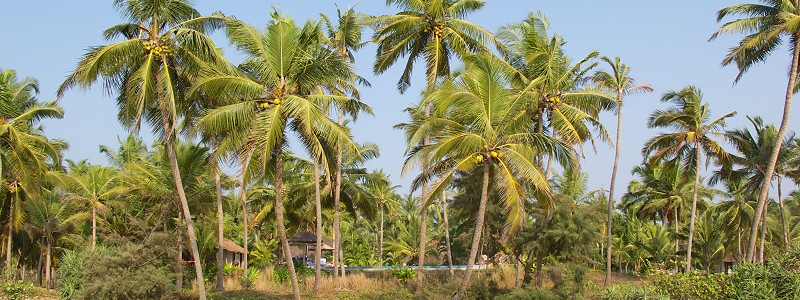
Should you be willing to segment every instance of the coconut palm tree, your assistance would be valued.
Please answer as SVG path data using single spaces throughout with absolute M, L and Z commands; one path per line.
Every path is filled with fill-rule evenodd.
M 194 89 L 212 96 L 234 93 L 240 96 L 244 101 L 211 110 L 201 122 L 213 132 L 238 131 L 237 126 L 243 126 L 245 130 L 244 148 L 240 153 L 248 153 L 257 164 L 258 170 L 263 173 L 274 166 L 275 215 L 283 253 L 289 268 L 294 297 L 300 297 L 297 279 L 291 259 L 289 246 L 285 228 L 283 194 L 283 153 L 287 143 L 287 129 L 295 132 L 303 146 L 315 157 L 325 157 L 324 144 L 352 143 L 348 132 L 327 118 L 319 103 L 328 103 L 345 97 L 317 93 L 320 86 L 338 81 L 350 73 L 350 68 L 338 54 L 322 46 L 322 32 L 318 23 L 308 22 L 303 28 L 296 26 L 291 18 L 273 13 L 266 30 L 262 32 L 237 20 L 230 20 L 227 25 L 229 38 L 236 47 L 248 56 L 240 68 L 246 71 L 205 69 Z M 320 163 L 327 164 L 328 159 L 320 159 Z
M 39 122 L 44 119 L 51 118 L 63 118 L 63 110 L 56 102 L 40 103 L 35 97 L 39 90 L 38 81 L 33 78 L 18 79 L 14 70 L 0 70 L 0 175 L 5 183 L 0 188 L 9 196 L 7 208 L 8 212 L 6 255 L 6 265 L 11 264 L 12 238 L 13 232 L 21 229 L 26 218 L 21 202 L 24 198 L 37 198 L 40 194 L 41 182 L 44 172 L 50 169 L 48 161 L 60 163 L 61 159 L 60 149 L 66 146 L 63 142 L 55 140 L 49 140 L 43 135 Z
M 592 81 L 601 88 L 606 90 L 615 96 L 616 104 L 617 125 L 615 143 L 615 156 L 613 165 L 609 190 L 607 221 L 606 228 L 607 242 L 606 273 L 604 283 L 605 287 L 610 283 L 611 269 L 611 252 L 612 218 L 614 207 L 614 196 L 616 176 L 621 148 L 622 116 L 622 109 L 624 102 L 624 97 L 631 94 L 644 93 L 652 92 L 654 89 L 647 84 L 637 84 L 635 80 L 629 75 L 630 69 L 628 66 L 622 63 L 619 56 L 612 61 L 609 57 L 602 57 L 601 60 L 606 63 L 612 72 L 600 71 L 596 72 L 592 78 Z
M 526 188 L 544 208 L 553 205 L 550 189 L 541 169 L 536 166 L 534 159 L 539 152 L 554 153 L 562 164 L 567 165 L 571 158 L 566 145 L 550 137 L 529 131 L 530 127 L 518 113 L 520 108 L 514 100 L 507 79 L 510 75 L 499 59 L 486 53 L 465 58 L 466 70 L 425 99 L 426 102 L 433 102 L 436 108 L 431 117 L 423 119 L 422 124 L 409 124 L 405 126 L 409 142 L 409 155 L 404 166 L 404 171 L 414 167 L 432 170 L 419 176 L 413 182 L 414 189 L 435 178 L 441 178 L 433 184 L 431 193 L 423 195 L 424 206 L 446 189 L 457 170 L 482 172 L 482 188 L 476 223 L 466 270 L 455 299 L 461 299 L 466 292 L 479 246 L 490 188 L 499 192 L 507 213 L 506 232 L 511 235 L 522 227 L 526 220 L 525 206 Z M 419 140 L 431 134 L 433 143 L 419 146 Z
M 706 154 L 708 164 L 712 158 L 724 163 L 730 159 L 728 155 L 714 139 L 715 136 L 721 135 L 727 118 L 734 116 L 736 112 L 731 112 L 712 120 L 708 104 L 702 102 L 702 94 L 696 87 L 690 86 L 678 91 L 668 91 L 661 98 L 662 102 L 671 102 L 674 106 L 664 110 L 656 110 L 648 118 L 648 128 L 663 128 L 670 129 L 675 132 L 659 134 L 646 142 L 642 152 L 651 162 L 665 160 L 684 163 L 683 167 L 689 174 L 694 173 L 694 189 L 690 214 L 689 232 L 686 256 L 686 272 L 691 271 L 692 246 L 697 208 L 698 193 L 701 184 L 700 177 L 702 154 Z
M 80 201 L 89 205 L 91 212 L 91 246 L 93 250 L 96 245 L 97 235 L 96 231 L 97 225 L 97 214 L 105 211 L 107 207 L 106 202 L 118 192 L 116 184 L 116 170 L 109 168 L 96 165 L 83 165 L 79 163 L 70 162 L 69 173 L 60 176 L 66 190 L 65 199 L 73 201 Z
M 541 13 L 532 13 L 522 22 L 502 27 L 497 37 L 502 40 L 507 50 L 504 55 L 505 61 L 517 71 L 512 78 L 513 86 L 518 92 L 518 99 L 527 103 L 526 111 L 534 122 L 536 132 L 541 133 L 547 132 L 571 145 L 582 149 L 583 142 L 590 141 L 594 144 L 591 127 L 594 127 L 602 140 L 609 140 L 607 132 L 598 119 L 600 111 L 613 108 L 616 100 L 610 91 L 593 89 L 586 87 L 587 73 L 598 64 L 590 61 L 599 55 L 597 51 L 593 51 L 575 63 L 567 56 L 563 48 L 566 43 L 560 35 L 548 36 L 549 22 Z M 549 158 L 545 174 L 549 178 L 552 162 Z M 543 157 L 539 157 L 539 164 L 544 165 Z
M 382 170 L 370 175 L 379 178 L 381 178 L 368 186 L 369 192 L 373 198 L 374 203 L 377 204 L 380 213 L 379 238 L 379 265 L 383 267 L 384 261 L 384 216 L 387 209 L 390 213 L 395 210 L 400 197 L 395 190 L 401 186 L 396 185 L 392 186 L 389 181 L 388 176 Z
M 736 47 L 731 48 L 722 62 L 723 67 L 735 63 L 739 71 L 734 83 L 738 82 L 751 67 L 762 62 L 781 45 L 782 41 L 787 40 L 792 56 L 784 102 L 783 113 L 774 146 L 764 172 L 767 178 L 771 178 L 776 168 L 779 155 L 788 127 L 793 95 L 796 91 L 798 72 L 798 66 L 800 62 L 800 3 L 795 0 L 759 0 L 760 4 L 738 4 L 721 9 L 717 14 L 717 22 L 721 21 L 729 16 L 740 15 L 744 17 L 726 23 L 711 36 L 710 41 L 722 34 L 732 33 L 745 35 Z M 755 213 L 752 224 L 759 224 L 769 193 L 770 181 L 764 181 L 761 186 Z M 753 261 L 756 244 L 757 226 L 751 226 L 745 260 L 749 262 Z
M 201 261 L 194 226 L 182 182 L 174 147 L 179 122 L 183 112 L 191 103 L 184 95 L 191 77 L 207 64 L 220 65 L 223 59 L 213 42 L 206 34 L 222 25 L 222 15 L 203 16 L 193 8 L 188 0 L 159 1 L 145 0 L 124 1 L 115 0 L 114 5 L 129 22 L 113 26 L 103 33 L 108 41 L 122 39 L 105 46 L 91 47 L 79 62 L 75 70 L 58 89 L 58 95 L 62 96 L 68 89 L 75 87 L 88 88 L 102 77 L 106 91 L 117 96 L 117 102 L 120 109 L 118 116 L 120 121 L 131 130 L 138 131 L 143 118 L 157 131 L 164 142 L 164 149 L 168 155 L 177 192 L 185 218 L 194 264 L 197 283 L 203 282 Z M 198 284 L 200 299 L 206 299 L 205 285 Z
M 382 74 L 401 59 L 406 59 L 405 67 L 396 87 L 403 94 L 410 86 L 414 63 L 421 58 L 425 59 L 426 92 L 432 91 L 438 79 L 450 76 L 451 57 L 462 58 L 470 53 L 485 52 L 489 49 L 484 45 L 491 41 L 499 48 L 503 47 L 488 30 L 463 19 L 468 15 L 479 10 L 486 4 L 482 0 L 456 0 L 440 1 L 426 0 L 412 1 L 388 0 L 387 5 L 395 5 L 400 12 L 394 15 L 386 15 L 370 19 L 370 23 L 375 29 L 373 39 L 378 45 L 373 71 L 377 74 Z M 422 207 L 420 212 L 424 219 L 420 231 L 420 251 L 416 286 L 421 289 L 424 283 L 423 267 L 427 226 L 427 207 Z M 428 194 L 427 186 L 422 185 L 422 194 Z M 426 117 L 430 114 L 430 107 L 424 107 Z M 424 139 L 421 143 L 428 144 L 430 139 Z M 423 175 L 429 170 L 422 170 Z

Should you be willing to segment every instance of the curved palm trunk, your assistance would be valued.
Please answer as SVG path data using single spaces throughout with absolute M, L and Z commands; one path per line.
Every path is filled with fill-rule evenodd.
M 784 202 L 782 196 L 782 189 L 781 185 L 782 181 L 782 176 L 777 176 L 777 186 L 778 200 L 781 218 L 782 227 L 784 243 L 786 249 L 791 249 L 792 247 L 789 240 L 789 228 L 786 219 Z
M 277 149 L 276 153 L 275 192 L 275 205 L 276 221 L 284 258 L 287 264 L 290 274 L 291 283 L 294 299 L 299 300 L 300 296 L 298 282 L 292 258 L 285 227 L 283 199 L 283 191 L 282 168 L 283 160 L 282 156 L 283 152 L 283 141 L 279 140 L 276 144 L 275 148 Z
M 618 107 L 617 112 L 617 123 L 615 147 L 615 155 L 609 190 L 607 214 L 607 218 L 606 222 L 607 230 L 606 244 L 607 248 L 606 253 L 606 272 L 604 282 L 604 286 L 608 286 L 610 284 L 612 263 L 612 254 L 611 256 L 612 247 L 611 243 L 612 237 L 612 220 L 614 208 L 614 194 L 616 177 L 621 149 L 620 145 L 621 141 L 622 113 L 622 97 L 618 95 L 617 103 Z
M 695 226 L 696 216 L 696 209 L 698 198 L 698 191 L 700 183 L 701 155 L 700 145 L 696 145 L 696 170 L 694 184 L 692 204 L 690 215 L 689 233 L 687 245 L 686 265 L 685 272 L 690 272 L 692 267 L 692 258 L 693 238 Z
M 767 223 L 768 209 L 768 205 L 767 205 L 764 210 L 763 212 L 761 224 L 760 241 L 760 246 L 758 254 L 758 262 L 762 264 L 763 265 L 765 261 L 764 262 L 765 248 L 765 243 L 766 233 L 768 229 Z
M 245 253 L 243 254 L 242 261 L 243 277 L 246 281 L 248 277 L 248 255 L 249 251 L 248 244 L 248 224 L 247 201 L 246 185 L 247 186 L 246 176 L 252 154 L 252 152 L 248 152 L 242 162 L 242 177 L 241 182 L 240 193 L 242 208 L 243 234 L 243 246 Z
M 454 273 L 452 259 L 451 245 L 449 229 L 449 223 L 447 211 L 447 202 L 446 191 L 442 190 L 442 205 L 443 215 L 445 230 L 446 248 L 448 261 L 448 269 L 451 276 L 454 276 Z
M 224 242 L 224 220 L 223 222 L 224 215 L 222 201 L 222 195 L 220 177 L 220 171 L 218 165 L 215 160 L 214 171 L 214 175 L 216 198 L 217 220 L 217 261 L 216 291 L 224 291 L 224 286 L 223 282 L 224 274 L 224 250 L 223 246 Z M 212 141 L 212 149 L 215 145 Z M 216 153 L 217 148 L 212 151 Z
M 177 256 L 177 269 L 178 269 L 176 281 L 176 288 L 180 291 L 183 287 L 183 229 L 182 231 L 183 223 L 183 213 L 179 211 L 178 215 L 177 234 L 178 251 Z
M 206 294 L 199 251 L 197 245 L 197 238 L 195 233 L 194 224 L 182 182 L 177 159 L 173 144 L 175 135 L 174 128 L 167 119 L 168 113 L 164 105 L 165 105 L 159 94 L 158 103 L 161 114 L 161 121 L 166 137 L 164 142 L 170 164 L 171 169 L 176 190 L 185 218 L 188 235 L 193 259 L 197 285 L 200 300 L 206 300 Z
M 781 123 L 778 132 L 766 170 L 764 174 L 764 178 L 772 178 L 774 173 L 778 157 L 788 126 L 791 111 L 792 99 L 796 85 L 798 70 L 798 60 L 800 60 L 800 40 L 797 36 L 793 36 L 794 43 L 792 61 L 789 78 L 785 95 L 785 100 Z M 759 224 L 768 196 L 770 184 L 770 180 L 764 180 L 760 192 L 755 213 L 751 224 Z M 746 262 L 753 262 L 757 236 L 758 226 L 752 226 L 750 232 L 746 257 Z
M 322 215 L 321 200 L 319 176 L 319 167 L 318 160 L 314 158 L 313 163 L 314 172 L 313 170 L 315 193 L 315 200 L 316 222 L 315 233 L 316 237 L 315 258 L 315 277 L 313 289 L 314 293 L 318 292 L 321 286 L 321 261 L 322 239 Z
M 468 287 L 473 265 L 474 265 L 478 250 L 478 248 L 481 238 L 482 230 L 484 226 L 484 221 L 485 213 L 488 197 L 489 182 L 490 166 L 488 162 L 485 162 L 483 168 L 483 180 L 481 197 L 479 207 L 477 214 L 476 223 L 469 258 L 467 262 L 465 273 L 459 288 L 458 292 L 454 295 L 453 299 L 458 300 L 464 297 Z
M 340 144 L 337 148 L 336 164 L 335 168 L 334 201 L 334 218 L 333 222 L 334 238 L 334 242 L 335 246 L 333 258 L 334 262 L 333 284 L 335 288 L 339 288 L 339 282 L 338 278 L 339 266 L 341 266 L 341 271 L 344 272 L 343 260 L 341 247 L 342 243 L 341 239 L 340 220 L 340 201 L 341 191 L 342 169 L 342 148 Z M 341 108 L 338 108 L 337 113 L 337 122 L 339 125 L 343 125 L 343 112 Z M 342 279 L 344 279 L 344 273 L 342 273 Z

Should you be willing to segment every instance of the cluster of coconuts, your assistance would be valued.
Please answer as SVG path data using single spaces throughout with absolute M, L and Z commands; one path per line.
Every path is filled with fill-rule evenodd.
M 282 102 L 283 101 L 279 98 L 275 98 L 271 103 L 269 102 L 263 102 L 259 104 L 259 107 L 264 110 L 269 109 L 271 104 L 276 106 L 281 104 Z
M 427 33 L 428 32 L 432 30 L 435 36 L 440 37 L 442 36 L 443 30 L 440 26 L 432 25 L 434 26 L 426 27 L 422 30 Z
M 487 157 L 489 157 L 497 159 L 501 159 L 505 157 L 505 153 L 499 150 L 492 150 L 488 153 L 484 154 L 476 154 L 473 158 L 474 163 L 478 164 L 479 163 L 483 162 Z
M 144 40 L 142 42 L 146 50 L 155 55 L 159 56 L 163 54 L 166 56 L 173 56 L 174 52 L 167 44 L 165 39 L 161 39 L 156 41 Z

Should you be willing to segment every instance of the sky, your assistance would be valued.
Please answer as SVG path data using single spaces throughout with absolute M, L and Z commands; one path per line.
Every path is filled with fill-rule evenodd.
M 749 125 L 745 116 L 760 116 L 768 123 L 780 123 L 790 55 L 785 45 L 765 62 L 751 69 L 739 83 L 732 84 L 737 72 L 735 66 L 721 67 L 720 63 L 729 48 L 735 45 L 742 36 L 731 35 L 708 41 L 720 24 L 716 22 L 716 11 L 738 1 L 698 1 L 694 0 L 652 1 L 609 0 L 599 1 L 560 1 L 488 0 L 484 8 L 468 16 L 468 20 L 494 32 L 501 26 L 521 21 L 532 11 L 540 11 L 550 19 L 552 32 L 565 37 L 567 53 L 576 61 L 594 49 L 609 57 L 620 57 L 632 70 L 632 75 L 639 83 L 648 83 L 655 89 L 654 93 L 627 97 L 623 113 L 622 152 L 617 181 L 617 190 L 623 191 L 631 179 L 630 170 L 642 161 L 641 148 L 645 141 L 660 132 L 646 127 L 646 119 L 654 109 L 668 107 L 659 101 L 662 93 L 692 85 L 700 88 L 715 117 L 734 110 L 738 114 L 728 122 L 728 128 L 743 128 Z M 109 1 L 0 0 L 0 69 L 16 69 L 19 77 L 28 76 L 40 79 L 40 100 L 48 101 L 56 98 L 55 92 L 89 46 L 106 45 L 101 32 L 112 25 L 125 22 Z M 401 110 L 418 101 L 419 92 L 425 86 L 424 61 L 418 61 L 412 79 L 412 87 L 403 95 L 395 87 L 405 61 L 379 76 L 372 73 L 376 47 L 371 43 L 356 54 L 356 71 L 372 83 L 371 88 L 361 88 L 362 100 L 374 108 L 375 115 L 361 117 L 353 126 L 354 138 L 360 142 L 372 141 L 380 147 L 381 157 L 365 164 L 369 169 L 383 169 L 406 193 L 415 174 L 400 176 L 406 147 L 402 133 L 392 127 L 408 119 Z M 106 95 L 99 84 L 87 90 L 71 89 L 59 101 L 66 111 L 63 119 L 45 121 L 45 131 L 48 137 L 66 139 L 70 145 L 65 158 L 106 165 L 106 159 L 99 151 L 99 145 L 118 146 L 118 138 L 128 134 L 118 123 L 114 95 Z M 357 10 L 370 15 L 394 14 L 398 11 L 381 0 L 345 1 L 298 0 L 290 1 L 262 1 L 248 0 L 226 1 L 197 0 L 194 5 L 203 15 L 220 11 L 263 29 L 273 8 L 291 16 L 300 24 L 311 18 L 319 19 L 320 13 L 335 15 L 337 5 L 342 8 L 355 5 Z M 598 143 L 594 152 L 588 144 L 581 166 L 589 173 L 589 189 L 608 188 L 614 153 L 613 145 Z M 242 57 L 227 41 L 223 32 L 212 34 L 217 46 L 224 48 L 227 57 L 234 63 L 242 62 Z M 612 135 L 616 129 L 616 116 L 605 112 L 600 119 Z M 796 129 L 800 118 L 796 112 L 790 123 L 790 130 Z M 148 140 L 153 140 L 144 128 L 141 135 Z M 373 33 L 368 29 L 363 38 L 368 39 Z

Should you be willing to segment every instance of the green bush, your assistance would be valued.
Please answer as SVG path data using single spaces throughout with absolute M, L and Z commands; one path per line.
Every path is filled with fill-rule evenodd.
M 560 264 L 552 267 L 549 271 L 550 278 L 554 285 L 553 288 L 553 292 L 564 298 L 577 299 L 583 294 L 584 286 L 584 282 L 587 268 L 583 265 L 572 263 L 567 264 Z
M 658 292 L 667 295 L 672 299 L 686 299 L 703 300 L 726 299 L 724 298 L 727 281 L 727 275 L 721 274 L 713 274 L 707 275 L 694 272 L 690 273 L 682 273 L 671 275 L 663 275 L 654 278 L 652 282 Z
M 290 275 L 288 267 L 284 266 L 278 266 L 273 269 L 273 280 L 278 283 L 285 283 L 290 281 Z
M 496 297 L 493 299 L 500 300 L 553 300 L 566 299 L 553 290 L 549 289 L 532 289 L 516 288 L 507 293 Z
M 396 268 L 393 268 L 391 272 L 394 277 L 401 283 L 405 284 L 406 283 L 410 280 L 416 277 L 416 271 L 413 269 L 409 267 L 400 267 Z
M 11 300 L 26 299 L 33 286 L 31 283 L 26 282 L 19 280 L 9 280 L 2 283 L 3 292 L 7 299 Z
M 666 300 L 670 299 L 667 295 L 660 293 L 654 287 L 647 285 L 637 286 L 626 284 L 621 285 L 610 286 L 604 289 L 599 298 L 599 299 L 604 300 Z

